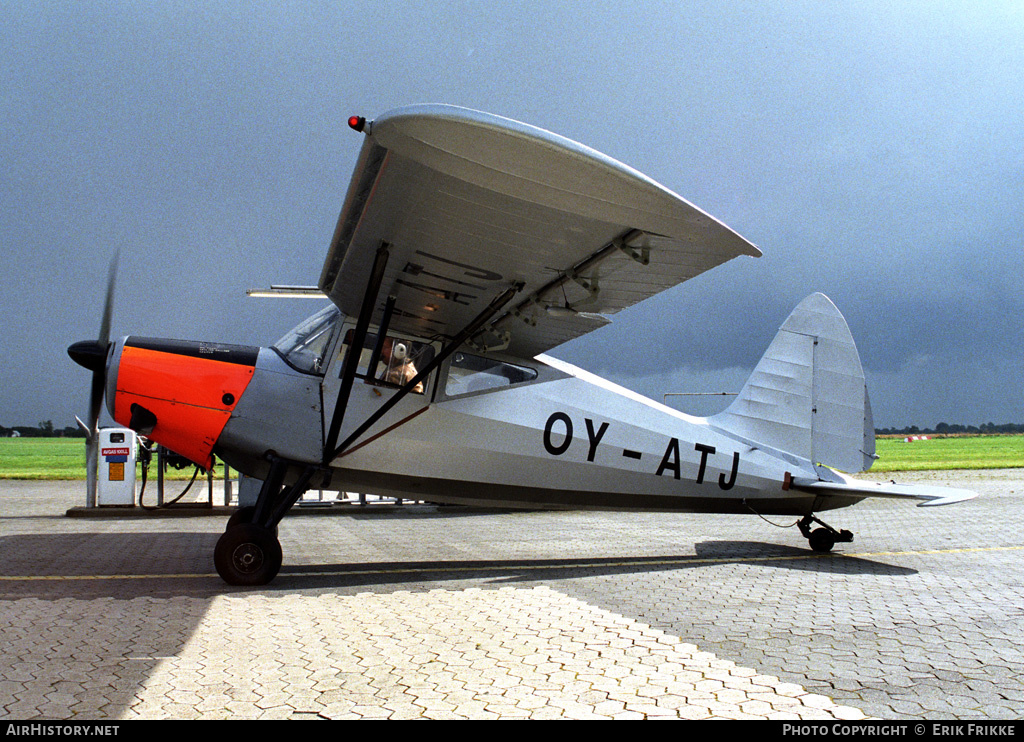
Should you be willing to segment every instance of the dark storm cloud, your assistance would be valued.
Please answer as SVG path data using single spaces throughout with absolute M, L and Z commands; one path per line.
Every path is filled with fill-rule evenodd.
M 1024 219 L 1024 90 L 1017 79 L 1024 64 L 1024 12 L 1019 3 L 639 3 L 627 13 L 616 3 L 245 3 L 0 2 L 0 225 L 5 364 L 0 374 L 0 423 L 10 425 L 50 418 L 61 427 L 86 406 L 86 379 L 64 354 L 67 344 L 97 333 L 107 260 L 119 248 L 122 258 L 114 332 L 269 343 L 314 306 L 247 301 L 244 289 L 273 282 L 312 283 L 317 277 L 360 142 L 343 124 L 349 112 L 371 116 L 410 102 L 447 102 L 518 118 L 581 141 L 649 174 L 763 247 L 763 259 L 735 261 L 617 317 L 614 325 L 555 353 L 656 394 L 681 368 L 702 378 L 719 371 L 730 381 L 751 368 L 793 305 L 812 291 L 825 291 L 847 316 L 870 375 L 894 389 L 876 394 L 875 418 L 882 424 L 933 414 L 949 420 L 1024 419 L 1019 383 Z

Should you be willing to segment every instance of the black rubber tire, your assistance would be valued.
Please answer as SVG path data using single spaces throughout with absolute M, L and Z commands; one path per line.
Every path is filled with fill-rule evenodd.
M 215 548 L 214 559 L 217 572 L 228 584 L 239 586 L 258 586 L 267 584 L 273 580 L 281 567 L 283 556 L 279 541 L 270 530 L 248 523 L 241 523 L 230 528 L 221 536 Z
M 225 531 L 229 530 L 234 526 L 243 523 L 251 523 L 255 510 L 255 506 L 247 506 L 237 509 L 230 517 L 226 526 Z
M 830 552 L 834 546 L 836 541 L 833 533 L 825 528 L 819 528 L 812 531 L 808 539 L 811 549 L 817 552 Z
M 240 508 L 230 516 L 225 529 L 225 532 L 236 525 L 244 523 L 251 523 L 256 510 L 256 506 L 246 506 Z M 275 524 L 273 531 L 275 537 L 278 533 L 278 527 Z

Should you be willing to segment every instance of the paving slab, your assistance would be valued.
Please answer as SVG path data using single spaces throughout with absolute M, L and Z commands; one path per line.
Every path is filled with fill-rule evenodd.
M 853 530 L 857 539 L 826 556 L 813 554 L 788 519 L 680 514 L 496 512 L 416 505 L 320 508 L 312 517 L 287 517 L 279 528 L 286 564 L 272 586 L 250 590 L 227 587 L 213 572 L 212 553 L 229 511 L 89 516 L 78 511 L 85 489 L 81 482 L 0 482 L 0 719 L 317 718 L 525 718 L 1018 719 L 1024 706 L 1024 566 L 1024 534 L 1018 526 L 1024 488 L 1024 471 L 924 473 L 900 477 L 976 488 L 982 497 L 956 506 L 922 509 L 889 501 L 868 501 L 825 517 L 833 526 Z

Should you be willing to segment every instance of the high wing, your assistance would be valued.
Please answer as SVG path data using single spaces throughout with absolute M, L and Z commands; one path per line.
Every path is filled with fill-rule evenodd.
M 513 286 L 521 289 L 503 311 L 492 318 L 470 343 L 481 349 L 501 349 L 528 358 L 604 325 L 609 315 L 740 255 L 760 256 L 760 250 L 720 222 L 642 174 L 583 145 L 526 124 L 480 112 L 450 106 L 428 105 L 396 109 L 364 125 L 366 136 L 319 281 L 319 287 L 347 316 L 359 315 L 378 248 L 387 245 L 388 259 L 372 321 L 380 323 L 386 296 L 395 297 L 390 328 L 425 337 L 453 337 L 498 295 Z

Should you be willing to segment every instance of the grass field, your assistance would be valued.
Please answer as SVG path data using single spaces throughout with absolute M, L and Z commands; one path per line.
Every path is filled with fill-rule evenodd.
M 904 442 L 903 437 L 879 438 L 876 444 L 879 457 L 871 471 L 947 470 L 952 469 L 990 469 L 1024 467 L 1024 435 L 995 435 L 936 438 L 925 441 Z M 0 438 L 0 479 L 85 479 L 84 440 L 63 438 Z M 164 476 L 173 479 L 189 479 L 192 470 L 178 471 L 171 469 Z
M 86 479 L 85 442 L 82 438 L 24 438 L 0 438 L 0 479 L 61 480 Z M 166 479 L 190 479 L 193 469 L 181 471 L 170 469 L 165 474 Z M 136 477 L 141 481 L 141 464 Z M 154 467 L 149 474 L 154 478 L 156 472 Z
M 878 438 L 876 442 L 876 453 L 880 456 L 871 471 L 949 470 L 954 469 L 994 469 L 1024 467 L 1024 435 L 978 435 L 972 436 L 936 438 L 906 442 L 903 436 Z

